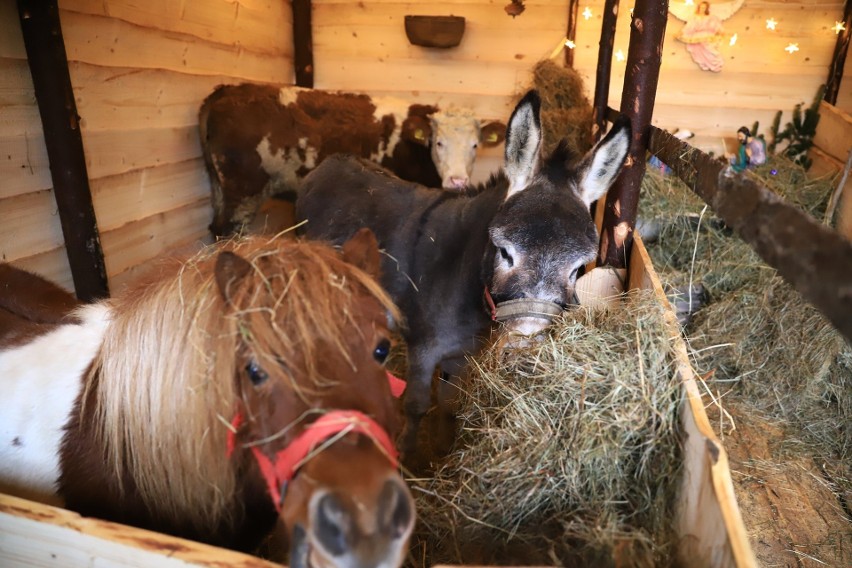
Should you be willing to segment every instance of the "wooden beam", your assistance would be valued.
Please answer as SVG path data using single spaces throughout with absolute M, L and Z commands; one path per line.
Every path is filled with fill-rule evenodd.
M 852 243 L 800 209 L 784 203 L 782 199 L 747 176 L 726 174 L 726 165 L 664 131 L 652 126 L 650 130 L 649 150 L 661 160 L 713 209 L 715 213 L 747 243 L 809 302 L 820 310 L 825 316 L 848 340 L 852 341 Z
M 594 142 L 600 141 L 606 129 L 606 115 L 610 85 L 613 50 L 619 6 L 619 0 L 606 0 L 604 5 L 598 55 L 594 99 L 592 137 Z
M 311 0 L 292 0 L 293 20 L 294 64 L 296 85 L 302 87 L 313 88 L 314 82 L 313 48 L 312 33 L 312 13 Z
M 579 4 L 579 0 L 570 0 L 568 11 L 568 22 L 567 26 L 566 39 L 572 42 L 574 42 L 576 38 L 576 32 Z M 568 48 L 567 45 L 564 49 L 565 55 L 565 66 L 573 69 L 574 59 L 574 49 Z
M 90 192 L 81 134 L 60 22 L 57 0 L 18 0 L 18 10 L 27 55 L 42 124 L 55 196 L 76 293 L 79 300 L 88 301 L 108 296 L 109 292 L 104 259 Z
M 845 29 L 838 34 L 834 52 L 829 69 L 824 100 L 833 105 L 836 104 L 841 81 L 843 77 L 846 58 L 852 33 L 852 0 L 846 0 L 845 5 L 843 21 Z
M 615 268 L 627 268 L 635 224 L 639 193 L 645 169 L 648 132 L 653 112 L 661 62 L 668 11 L 668 0 L 637 0 L 633 12 L 626 73 L 621 100 L 621 113 L 630 118 L 632 126 L 632 138 L 625 167 L 607 194 L 604 210 L 598 264 L 611 266 Z

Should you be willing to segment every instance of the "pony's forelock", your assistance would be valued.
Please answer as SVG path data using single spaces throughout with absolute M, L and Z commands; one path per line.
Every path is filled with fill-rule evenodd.
M 355 320 L 354 301 L 365 294 L 374 297 L 394 318 L 400 315 L 387 295 L 369 275 L 345 262 L 329 247 L 312 243 L 254 237 L 222 243 L 200 252 L 173 274 L 113 301 L 114 315 L 102 349 L 92 368 L 97 403 L 96 418 L 109 462 L 119 480 L 130 474 L 142 498 L 152 511 L 201 527 L 228 519 L 237 482 L 234 463 L 225 457 L 228 426 L 241 402 L 236 376 L 238 354 L 276 363 L 274 369 L 295 369 L 294 374 L 276 373 L 301 395 L 328 384 L 330 378 L 320 376 L 316 367 L 320 349 L 335 348 L 348 358 L 344 332 Z M 213 269 L 219 250 L 229 249 L 247 260 L 253 268 L 225 302 L 216 284 Z M 317 343 L 316 338 L 327 338 L 331 345 Z

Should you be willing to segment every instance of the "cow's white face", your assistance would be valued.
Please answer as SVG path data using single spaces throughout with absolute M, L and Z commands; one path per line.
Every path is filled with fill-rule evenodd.
M 444 112 L 440 111 L 431 115 L 431 153 L 433 161 L 442 180 L 442 187 L 448 189 L 463 189 L 468 186 L 480 139 L 480 125 L 478 120 L 468 111 L 452 109 Z

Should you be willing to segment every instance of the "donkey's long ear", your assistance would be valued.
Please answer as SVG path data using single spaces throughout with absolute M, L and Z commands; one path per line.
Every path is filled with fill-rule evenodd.
M 230 251 L 224 251 L 219 254 L 216 260 L 214 272 L 217 285 L 222 297 L 226 302 L 230 301 L 232 292 L 252 269 L 252 265 L 246 260 L 240 256 Z
M 377 240 L 374 233 L 369 228 L 361 228 L 347 241 L 342 246 L 343 257 L 344 261 L 357 267 L 376 279 L 380 278 L 380 255 Z
M 541 100 L 536 90 L 530 90 L 515 108 L 510 118 L 505 141 L 505 157 L 504 170 L 509 182 L 508 197 L 526 188 L 535 174 L 539 164 L 540 145 L 542 136 L 540 118 L 540 112 Z
M 629 118 L 620 116 L 604 139 L 599 142 L 582 160 L 578 169 L 579 186 L 578 190 L 579 196 L 587 206 L 605 194 L 620 172 L 624 164 L 629 148 L 631 137 L 631 124 Z

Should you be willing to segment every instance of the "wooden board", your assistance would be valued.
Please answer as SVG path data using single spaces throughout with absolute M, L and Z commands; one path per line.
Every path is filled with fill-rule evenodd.
M 280 564 L 275 564 L 247 555 L 153 532 L 80 516 L 65 510 L 0 494 L 0 565 L 7 567 L 71 568 L 96 566 L 178 568 L 193 566 L 217 568 L 228 566 L 247 568 L 280 568 Z

